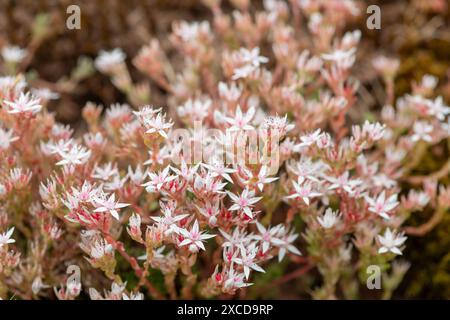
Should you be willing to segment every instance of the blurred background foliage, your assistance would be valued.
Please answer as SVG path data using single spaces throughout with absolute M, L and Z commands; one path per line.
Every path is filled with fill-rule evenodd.
M 0 46 L 15 45 L 28 48 L 32 53 L 32 59 L 22 66 L 32 85 L 43 85 L 58 90 L 62 98 L 51 102 L 50 108 L 56 112 L 58 120 L 76 126 L 80 124 L 82 106 L 89 100 L 107 106 L 115 102 L 125 102 L 125 97 L 110 82 L 108 78 L 93 70 L 92 61 L 99 51 L 120 47 L 132 58 L 154 36 L 159 37 L 170 58 L 171 53 L 167 36 L 175 19 L 194 20 L 210 19 L 210 13 L 198 0 L 0 0 Z M 420 80 L 425 73 L 439 77 L 439 86 L 436 95 L 443 95 L 447 103 L 450 104 L 450 0 L 365 0 L 360 2 L 363 10 L 359 20 L 348 25 L 349 30 L 359 28 L 363 34 L 355 72 L 362 82 L 360 93 L 361 99 L 352 116 L 366 117 L 377 112 L 384 102 L 385 96 L 382 84 L 370 65 L 370 58 L 382 54 L 400 58 L 401 64 L 399 74 L 395 80 L 397 97 L 410 91 L 412 82 Z M 416 298 L 450 298 L 450 215 L 448 212 L 439 225 L 423 237 L 410 237 L 404 254 L 411 267 L 393 297 L 401 299 Z M 249 298 L 305 298 L 298 293 L 314 286 L 314 274 L 302 275 L 301 270 L 294 279 L 283 279 L 282 275 L 293 272 L 286 263 L 271 266 L 266 274 L 262 274 L 250 292 Z M 423 165 L 424 173 L 436 170 L 449 156 L 449 149 L 439 146 L 430 151 Z M 365 8 L 373 3 L 381 7 L 381 30 L 367 30 Z M 66 9 L 72 3 L 81 7 L 81 30 L 68 30 L 65 25 L 67 16 Z M 419 225 L 429 219 L 431 212 L 418 212 L 409 219 L 409 225 Z M 164 94 L 151 92 L 154 105 L 164 105 Z M 132 70 L 132 77 L 140 82 L 142 75 Z M 232 10 L 231 4 L 224 0 L 223 7 L 227 10 Z M 261 1 L 252 1 L 252 7 L 261 7 Z

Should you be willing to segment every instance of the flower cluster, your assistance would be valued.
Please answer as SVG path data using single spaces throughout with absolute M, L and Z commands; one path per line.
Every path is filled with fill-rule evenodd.
M 47 101 L 28 86 L 22 75 L 0 77 L 0 297 L 6 298 L 13 294 L 23 298 L 52 297 L 75 300 L 83 290 L 93 299 L 194 298 L 248 293 L 261 274 L 286 260 L 295 267 L 294 277 L 316 269 L 322 278 L 321 285 L 308 290 L 314 298 L 357 298 L 359 285 L 365 285 L 367 267 L 373 264 L 395 269 L 389 281 L 399 283 L 407 269 L 391 264 L 407 244 L 405 233 L 417 235 L 433 227 L 450 205 L 450 189 L 438 181 L 450 172 L 450 164 L 430 175 L 419 176 L 415 169 L 429 149 L 450 140 L 450 109 L 440 97 L 431 98 L 436 81 L 428 76 L 413 88 L 413 92 L 395 101 L 389 96 L 376 122 L 352 117 L 350 111 L 357 109 L 359 81 L 351 69 L 356 62 L 361 31 L 344 32 L 342 22 L 360 13 L 354 1 L 264 1 L 264 9 L 252 13 L 248 1 L 231 1 L 237 8 L 229 15 L 222 11 L 218 1 L 207 1 L 212 13 L 212 22 L 174 22 L 170 42 L 184 61 L 172 64 L 156 37 L 132 59 L 135 67 L 150 78 L 153 85 L 166 94 L 166 106 L 151 107 L 153 93 L 147 83 L 134 84 L 127 67 L 125 54 L 120 48 L 99 53 L 94 66 L 127 95 L 128 103 L 111 105 L 101 117 L 102 107 L 88 102 L 82 111 L 88 131 L 84 132 L 58 123 L 47 108 Z M 436 216 L 427 226 L 404 228 L 404 223 L 411 213 L 428 208 L 436 209 Z M 372 64 L 389 88 L 398 62 L 379 56 Z M 10 62 L 27 53 L 12 48 L 1 53 Z M 62 266 L 81 267 L 81 279 L 71 279 Z M 278 283 L 292 279 L 292 274 L 285 274 Z M 405 183 L 418 188 L 405 190 Z M 157 274 L 165 280 L 157 285 Z M 338 290 L 347 285 L 355 290 Z M 303 27 L 301 16 L 307 18 Z

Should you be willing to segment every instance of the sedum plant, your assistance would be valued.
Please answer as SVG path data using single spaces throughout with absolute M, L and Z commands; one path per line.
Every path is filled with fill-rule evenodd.
M 218 0 L 203 1 L 212 11 L 212 22 L 174 21 L 168 49 L 155 38 L 132 59 L 132 64 L 152 81 L 134 83 L 122 49 L 100 52 L 94 66 L 126 94 L 129 103 L 115 104 L 105 109 L 91 102 L 83 107 L 84 128 L 77 130 L 57 122 L 46 107 L 52 91 L 29 87 L 21 73 L 0 77 L 0 297 L 30 299 L 47 298 L 138 299 L 246 297 L 253 283 L 272 266 L 280 263 L 286 272 L 275 282 L 279 285 L 297 277 L 314 277 L 314 283 L 302 294 L 318 299 L 365 297 L 371 268 L 377 267 L 383 272 L 380 298 L 389 298 L 409 268 L 408 262 L 397 260 L 407 243 L 407 235 L 422 235 L 435 227 L 450 206 L 450 189 L 438 181 L 448 175 L 450 165 L 446 162 L 438 172 L 420 174 L 421 161 L 433 146 L 448 144 L 450 132 L 449 108 L 440 97 L 432 97 L 437 80 L 429 75 L 413 85 L 411 93 L 395 101 L 392 85 L 398 66 L 397 60 L 381 56 L 371 62 L 386 85 L 386 106 L 369 120 L 351 115 L 358 107 L 359 76 L 353 72 L 361 31 L 344 32 L 344 21 L 351 20 L 360 10 L 354 1 L 265 1 L 263 10 L 249 11 L 249 0 L 231 1 L 236 8 L 230 15 L 222 11 Z M 432 220 L 418 227 L 404 226 L 411 213 L 434 209 Z M 23 58 L 19 48 L 7 48 L 2 55 L 9 68 Z M 149 105 L 155 91 L 165 94 L 165 106 Z

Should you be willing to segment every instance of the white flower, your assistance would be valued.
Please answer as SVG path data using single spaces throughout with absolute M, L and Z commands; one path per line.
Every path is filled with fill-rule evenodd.
M 387 200 L 385 197 L 385 191 L 384 191 L 376 198 L 371 198 L 367 196 L 365 198 L 366 201 L 369 205 L 369 211 L 370 211 L 379 215 L 385 219 L 390 219 L 390 217 L 388 213 L 398 206 L 399 202 L 397 200 L 397 196 L 399 195 L 395 194 L 391 195 Z
M 99 55 L 96 59 L 95 62 L 95 66 L 98 70 L 102 72 L 107 73 L 109 72 L 120 64 L 124 61 L 126 56 L 124 52 L 119 48 L 116 48 L 110 51 L 105 51 L 101 50 Z
M 317 130 L 311 133 L 306 135 L 300 136 L 300 139 L 302 142 L 298 144 L 294 147 L 294 151 L 299 151 L 302 147 L 306 147 L 310 146 L 315 143 L 317 144 L 321 138 L 323 134 L 322 132 L 321 134 L 321 129 L 317 129 Z
M 164 184 L 169 182 L 177 178 L 177 176 L 175 175 L 169 175 L 170 166 L 167 166 L 165 169 L 156 174 L 156 173 L 149 172 L 148 175 L 150 179 L 151 180 L 141 185 L 145 187 L 146 187 L 147 192 L 149 192 L 149 193 L 161 190 Z
M 51 100 L 55 100 L 59 98 L 61 96 L 57 93 L 52 91 L 47 88 L 39 88 L 35 89 L 31 89 L 31 92 L 37 97 L 45 101 Z
M 67 151 L 65 150 L 58 150 L 59 155 L 61 156 L 62 160 L 61 160 L 55 164 L 59 165 L 77 165 L 86 163 L 86 162 L 89 158 L 91 154 L 91 151 L 80 145 L 73 144 Z
M 251 50 L 245 48 L 241 48 L 239 52 L 236 54 L 238 61 L 240 61 L 242 65 L 234 70 L 234 73 L 232 79 L 235 80 L 248 77 L 251 73 L 258 69 L 261 63 L 269 62 L 267 58 L 259 55 L 260 51 L 258 47 L 256 47 Z
M 250 269 L 252 269 L 259 272 L 265 273 L 265 271 L 259 266 L 254 262 L 258 249 L 254 247 L 248 249 L 248 250 L 242 246 L 240 246 L 240 253 L 241 257 L 239 258 L 236 257 L 232 259 L 235 263 L 243 266 L 245 276 L 248 281 L 250 274 Z
M 177 108 L 178 115 L 182 118 L 188 118 L 192 122 L 197 121 L 201 121 L 207 117 L 212 101 L 209 99 L 202 100 L 198 99 L 189 99 L 182 105 Z
M 354 193 L 354 188 L 362 184 L 362 180 L 353 179 L 349 179 L 349 171 L 346 171 L 340 176 L 336 178 L 334 177 L 328 177 L 327 180 L 331 182 L 331 185 L 328 187 L 330 191 L 338 188 L 341 188 L 351 195 Z
M 5 100 L 3 101 L 8 107 L 8 113 L 13 114 L 25 113 L 29 113 L 34 114 L 40 111 L 42 107 L 40 104 L 40 99 L 36 98 L 32 95 L 29 92 L 25 94 L 22 92 L 18 98 L 13 101 L 9 101 Z
M 165 114 L 161 113 L 159 113 L 155 115 L 143 118 L 143 123 L 147 130 L 146 131 L 147 134 L 157 133 L 167 140 L 168 137 L 166 131 L 170 129 L 173 125 L 173 123 L 169 121 L 168 123 L 165 119 Z
M 259 190 L 262 192 L 264 187 L 264 184 L 268 184 L 273 182 L 279 179 L 279 177 L 268 177 L 268 167 L 265 165 L 263 165 L 260 170 L 257 176 L 257 178 L 256 185 L 257 185 Z M 252 177 L 252 175 L 248 175 L 251 177 Z
M 111 244 L 108 244 L 103 241 L 96 241 L 92 247 L 91 246 L 90 255 L 95 259 L 101 259 L 103 256 L 111 254 L 113 252 L 113 248 Z
M 180 229 L 177 225 L 177 221 L 178 222 L 184 219 L 190 215 L 188 214 L 183 214 L 175 215 L 173 214 L 174 208 L 173 208 L 169 205 L 164 205 L 161 201 L 161 211 L 163 212 L 163 216 L 156 217 L 152 216 L 150 218 L 157 222 L 160 227 L 164 230 L 164 234 L 167 235 L 171 234 L 172 232 L 179 233 Z
M 259 47 L 252 48 L 254 49 L 249 50 L 245 48 L 241 48 L 239 52 L 241 60 L 246 63 L 258 67 L 263 63 L 267 63 L 269 59 L 263 56 L 260 56 L 260 51 Z
M 95 198 L 95 202 L 100 206 L 93 211 L 95 212 L 109 212 L 115 219 L 119 220 L 119 215 L 117 209 L 120 209 L 129 206 L 129 204 L 116 202 L 115 199 L 115 193 L 112 193 L 110 197 L 106 200 L 106 196 L 101 198 L 99 197 Z
M 196 22 L 191 22 L 191 23 L 184 21 L 177 22 L 173 26 L 173 33 L 179 37 L 180 37 L 182 41 L 187 42 L 193 42 L 198 40 L 202 34 L 208 35 L 210 32 L 210 25 L 208 21 Z
M 185 229 L 180 228 L 179 230 L 180 234 L 184 237 L 184 240 L 179 244 L 180 248 L 182 246 L 189 245 L 189 251 L 193 252 L 197 252 L 200 249 L 205 250 L 205 248 L 202 241 L 203 241 L 210 238 L 215 237 L 215 235 L 207 234 L 200 232 L 199 231 L 199 227 L 198 220 L 196 220 L 191 230 L 189 232 Z
M 2 48 L 1 54 L 4 60 L 8 62 L 19 63 L 25 58 L 27 54 L 27 50 L 21 48 L 17 46 L 8 46 Z
M 396 236 L 395 230 L 393 233 L 389 228 L 385 231 L 384 236 L 378 235 L 378 239 L 381 245 L 382 245 L 377 252 L 383 254 L 381 253 L 391 252 L 398 255 L 402 255 L 402 251 L 398 248 L 406 241 L 407 237 L 403 236 L 404 234 L 405 233 L 401 233 L 397 235 Z
M 414 133 L 411 137 L 411 141 L 416 142 L 422 140 L 426 142 L 431 142 L 432 138 L 430 134 L 433 130 L 433 126 L 423 121 L 419 121 L 414 123 L 413 129 Z
M 233 263 L 232 263 L 227 274 L 226 280 L 224 282 L 224 287 L 227 289 L 234 289 L 246 287 L 252 285 L 252 283 L 244 283 L 245 275 L 241 273 L 237 273 L 234 269 Z
M 238 196 L 228 191 L 226 191 L 226 192 L 232 200 L 235 203 L 228 210 L 233 211 L 237 210 L 242 211 L 251 219 L 253 218 L 252 209 L 250 208 L 254 207 L 254 204 L 263 198 L 261 197 L 253 197 L 254 195 L 254 191 L 249 191 L 249 189 L 245 188 L 242 193 Z
M 114 163 L 114 166 L 110 161 L 102 166 L 98 166 L 96 165 L 94 169 L 94 173 L 91 176 L 96 179 L 107 181 L 112 177 L 113 177 L 119 174 L 117 167 Z
M 234 117 L 226 117 L 225 120 L 227 123 L 231 125 L 230 130 L 231 131 L 241 131 L 252 130 L 254 129 L 252 125 L 250 123 L 256 111 L 254 107 L 250 107 L 247 112 L 248 113 L 243 114 L 241 110 L 240 106 L 238 106 Z
M 144 300 L 144 295 L 142 293 L 138 292 L 136 293 L 130 293 L 129 297 L 127 294 L 123 293 L 122 295 L 122 299 L 125 300 Z
M 274 227 L 266 228 L 260 223 L 256 220 L 256 225 L 258 230 L 260 234 L 258 235 L 253 235 L 252 238 L 254 239 L 262 242 L 262 253 L 266 253 L 269 249 L 272 243 L 273 245 L 275 240 L 276 242 L 276 236 L 282 227 L 282 225 L 278 225 Z
M 296 192 L 286 197 L 286 199 L 301 198 L 307 206 L 308 205 L 310 204 L 310 198 L 321 196 L 322 194 L 318 192 L 316 192 L 312 190 L 312 186 L 310 182 L 305 182 L 305 178 L 299 176 L 298 181 L 299 182 L 292 181 L 295 191 Z
M 354 63 L 355 62 L 355 58 L 356 48 L 353 47 L 352 49 L 346 50 L 337 49 L 330 53 L 326 54 L 322 54 L 322 58 L 325 60 L 331 61 L 335 62 L 338 67 L 341 68 L 347 69 L 351 67 Z
M 211 165 L 205 164 L 202 165 L 206 168 L 209 169 L 212 177 L 216 177 L 220 176 L 225 179 L 229 182 L 233 184 L 234 183 L 230 175 L 231 174 L 236 172 L 236 170 L 234 169 L 225 167 L 222 162 L 217 161 Z
M 428 114 L 434 116 L 439 120 L 444 120 L 446 115 L 450 114 L 450 107 L 446 106 L 444 103 L 443 98 L 440 96 L 433 101 L 429 100 L 427 100 L 427 104 L 429 108 L 428 110 Z
M 332 228 L 339 220 L 340 215 L 338 211 L 334 212 L 333 212 L 331 208 L 328 208 L 325 212 L 323 216 L 317 218 L 318 221 L 323 228 L 328 229 Z
M 141 225 L 141 218 L 139 214 L 134 213 L 130 216 L 129 221 L 129 226 L 130 228 L 139 229 Z
M 18 140 L 19 138 L 13 136 L 13 132 L 10 128 L 10 130 L 5 130 L 1 128 L 0 129 L 0 150 L 8 150 L 10 146 L 11 142 Z
M 147 171 L 143 171 L 140 164 L 138 164 L 134 172 L 133 171 L 131 166 L 128 166 L 128 176 L 133 183 L 137 185 L 139 185 L 144 181 L 146 174 L 147 176 Z
M 12 227 L 6 232 L 0 234 L 0 248 L 4 245 L 11 243 L 13 243 L 16 241 L 13 239 L 11 239 L 11 237 L 14 231 L 14 227 Z
M 235 82 L 231 82 L 229 85 L 223 82 L 219 82 L 218 87 L 219 94 L 221 98 L 226 100 L 229 101 L 237 101 L 240 97 L 242 94 L 242 90 L 243 92 L 242 86 L 238 86 Z
M 295 234 L 293 230 L 289 232 L 289 230 L 286 230 L 283 225 L 283 227 L 280 227 L 278 231 L 277 238 L 273 238 L 272 242 L 275 246 L 279 247 L 278 257 L 278 261 L 281 262 L 287 252 L 293 253 L 293 254 L 301 256 L 302 255 L 300 251 L 292 244 L 298 237 L 298 234 Z

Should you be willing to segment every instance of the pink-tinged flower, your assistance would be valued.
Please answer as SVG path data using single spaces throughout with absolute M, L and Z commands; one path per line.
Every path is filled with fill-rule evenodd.
M 29 93 L 24 94 L 25 93 L 21 92 L 19 97 L 12 101 L 8 101 L 4 100 L 3 102 L 8 108 L 7 112 L 11 114 L 28 113 L 34 114 L 38 112 L 42 109 L 42 105 L 40 103 L 40 99 L 36 98 Z
M 188 166 L 185 161 L 183 158 L 179 169 L 172 166 L 171 167 L 172 171 L 173 171 L 179 176 L 186 180 L 187 182 L 191 182 L 193 180 L 194 176 L 197 172 L 198 169 L 200 165 L 200 163 L 193 166 Z
M 205 250 L 205 248 L 202 241 L 217 236 L 215 235 L 207 234 L 200 232 L 199 231 L 199 227 L 198 220 L 196 220 L 193 225 L 192 229 L 189 231 L 180 227 L 179 232 L 184 238 L 184 240 L 178 245 L 181 247 L 187 245 L 189 245 L 189 251 L 194 252 L 192 253 L 198 252 L 199 249 Z
M 224 282 L 224 288 L 228 290 L 234 290 L 252 285 L 254 283 L 245 283 L 245 274 L 241 273 L 237 273 L 234 269 L 233 262 L 230 266 L 226 276 L 226 278 Z
M 217 226 L 217 216 L 219 215 L 220 211 L 220 202 L 215 200 L 214 204 L 208 201 L 205 205 L 199 206 L 195 205 L 200 214 L 204 216 L 207 219 L 210 226 Z
M 317 219 L 321 226 L 326 229 L 329 229 L 336 225 L 336 223 L 338 223 L 340 216 L 340 215 L 338 211 L 334 212 L 331 208 L 328 208 L 322 216 L 318 216 Z
M 381 245 L 381 246 L 378 251 L 378 253 L 383 254 L 381 253 L 391 252 L 398 255 L 402 255 L 401 249 L 399 247 L 403 245 L 407 238 L 408 237 L 404 236 L 404 232 L 397 235 L 395 231 L 392 232 L 389 228 L 387 228 L 384 234 L 384 236 L 378 235 L 377 237 Z
M 82 146 L 74 144 L 75 145 L 70 146 L 68 150 L 67 151 L 61 150 L 59 152 L 59 156 L 63 159 L 56 163 L 58 165 L 77 165 L 86 163 L 89 158 L 91 155 L 91 151 Z
M 149 172 L 148 175 L 150 179 L 151 180 L 147 182 L 142 185 L 142 186 L 146 187 L 147 192 L 151 192 L 160 191 L 164 184 L 169 182 L 177 178 L 177 176 L 175 176 L 169 175 L 170 166 L 167 166 L 165 169 L 156 174 L 156 173 Z
M 239 131 L 254 130 L 254 128 L 250 123 L 255 113 L 255 109 L 254 107 L 250 107 L 247 112 L 248 113 L 243 114 L 241 110 L 240 106 L 238 106 L 234 117 L 226 117 L 225 120 L 231 127 L 228 129 L 231 131 Z
M 302 177 L 308 180 L 315 181 L 313 182 L 319 183 L 319 178 L 321 178 L 325 175 L 325 171 L 329 169 L 329 166 L 320 160 L 314 161 L 309 157 L 302 156 L 297 163 L 293 160 L 287 162 L 287 168 L 299 177 Z
M 384 191 L 376 198 L 371 198 L 367 196 L 365 198 L 366 201 L 369 205 L 369 211 L 375 213 L 388 220 L 390 217 L 388 213 L 398 206 L 399 202 L 397 200 L 397 196 L 399 195 L 395 194 L 391 195 L 387 200 L 385 196 L 385 191 Z
M 433 131 L 433 125 L 426 123 L 428 122 L 422 121 L 418 121 L 414 123 L 413 130 L 414 132 L 410 139 L 414 142 L 417 142 L 422 140 L 426 142 L 432 142 L 432 136 L 430 135 Z
M 83 202 L 93 202 L 99 191 L 99 190 L 92 185 L 87 181 L 85 181 L 82 186 L 80 191 L 74 187 L 71 187 L 72 191 L 72 194 L 78 201 Z
M 263 165 L 260 170 L 257 176 L 253 178 L 253 175 L 251 171 L 245 168 L 243 168 L 243 170 L 247 176 L 248 177 L 245 182 L 243 183 L 247 185 L 255 183 L 260 191 L 262 192 L 264 187 L 264 184 L 268 184 L 273 182 L 279 179 L 279 177 L 268 177 L 268 167 L 265 165 Z
M 287 132 L 291 131 L 296 126 L 293 124 L 289 124 L 287 120 L 287 114 L 285 117 L 281 117 L 275 116 L 267 117 L 262 125 L 262 129 L 265 130 L 275 131 L 275 135 L 277 133 L 280 138 L 285 136 Z
M 8 150 L 11 144 L 11 142 L 13 142 L 19 139 L 18 137 L 13 136 L 13 131 L 11 130 L 5 130 L 2 128 L 0 128 L 0 151 L 4 150 L 2 151 Z
M 328 188 L 329 190 L 333 190 L 339 188 L 343 189 L 344 190 L 351 195 L 355 192 L 354 188 L 362 184 L 362 180 L 353 179 L 349 179 L 349 171 L 346 171 L 340 176 L 336 178 L 334 177 L 328 177 L 327 179 L 331 184 Z
M 14 231 L 14 227 L 12 227 L 6 232 L 0 234 L 0 248 L 5 245 L 10 244 L 8 243 L 13 243 L 16 241 L 13 239 L 11 239 L 11 237 Z
M 145 133 L 148 134 L 157 133 L 161 136 L 166 139 L 168 138 L 167 131 L 173 126 L 173 122 L 169 122 L 165 120 L 166 115 L 160 112 L 159 112 L 155 115 L 148 116 L 143 118 L 143 124 L 146 129 Z
M 177 224 L 179 222 L 189 216 L 189 214 L 184 214 L 174 215 L 174 211 L 177 203 L 165 205 L 160 201 L 161 208 L 162 213 L 163 211 L 163 216 L 155 217 L 156 216 L 149 217 L 155 221 L 164 233 L 167 236 L 174 232 L 175 233 L 179 233 L 180 229 Z
M 316 192 L 312 190 L 312 184 L 309 182 L 305 182 L 305 178 L 299 176 L 298 181 L 299 182 L 292 181 L 295 191 L 296 192 L 286 197 L 286 199 L 288 199 L 301 198 L 307 206 L 308 205 L 310 204 L 310 198 L 312 198 L 317 197 L 322 195 L 322 193 Z
M 211 175 L 208 171 L 207 175 L 203 177 L 198 174 L 196 174 L 194 181 L 193 191 L 197 193 L 204 194 L 202 193 L 213 194 L 222 194 L 224 193 L 223 188 L 226 186 L 227 182 L 223 183 L 219 180 Z
M 240 255 L 239 259 L 238 257 L 233 257 L 232 261 L 239 265 L 243 266 L 245 276 L 248 281 L 248 277 L 249 279 L 251 269 L 260 272 L 265 273 L 265 271 L 259 266 L 255 263 L 256 257 L 255 259 L 258 249 L 253 246 L 252 246 L 247 250 L 245 247 L 241 246 L 239 248 Z
M 366 120 L 363 125 L 362 130 L 362 134 L 363 136 L 367 136 L 370 141 L 375 141 L 379 140 L 383 137 L 386 126 L 383 124 L 377 122 L 375 123 L 370 123 L 370 122 Z
M 208 169 L 212 177 L 216 177 L 220 176 L 225 179 L 229 182 L 233 184 L 234 182 L 229 174 L 234 173 L 238 170 L 234 169 L 225 167 L 223 164 L 217 161 L 211 164 L 203 164 L 204 167 Z
M 101 149 L 106 146 L 107 142 L 107 141 L 103 135 L 99 132 L 95 133 L 89 133 L 84 135 L 83 138 L 85 142 L 86 146 L 92 149 Z
M 222 247 L 227 248 L 227 247 L 231 248 L 236 247 L 242 244 L 243 245 L 248 243 L 251 239 L 247 234 L 236 227 L 231 235 L 227 233 L 221 229 L 219 229 L 219 231 L 225 240 L 223 244 L 222 243 Z
M 95 242 L 90 249 L 89 255 L 90 254 L 92 258 L 96 259 L 100 259 L 104 257 L 105 256 L 109 256 L 113 254 L 114 250 L 112 245 L 107 243 L 102 239 L 101 240 L 95 241 Z
M 109 212 L 115 219 L 119 220 L 119 215 L 117 209 L 120 209 L 129 206 L 129 204 L 116 202 L 115 199 L 115 193 L 112 193 L 107 200 L 107 196 L 101 197 L 96 197 L 94 201 L 100 206 L 93 211 L 96 212 Z
M 281 224 L 274 227 L 265 228 L 262 224 L 257 221 L 256 220 L 256 225 L 259 232 L 259 235 L 251 235 L 252 239 L 259 241 L 262 243 L 262 253 L 266 253 L 274 242 L 275 240 L 276 242 L 276 236 L 283 227 Z
M 272 240 L 274 241 L 272 241 L 275 246 L 279 247 L 278 258 L 279 262 L 281 262 L 287 252 L 289 252 L 293 254 L 301 256 L 302 255 L 300 251 L 292 244 L 298 237 L 298 234 L 295 234 L 293 230 L 290 232 L 283 227 L 278 230 L 278 232 L 277 237 Z
M 25 186 L 30 182 L 32 175 L 32 173 L 28 168 L 23 171 L 23 169 L 21 168 L 15 168 L 10 170 L 10 175 L 9 180 L 13 187 L 17 188 L 21 188 Z
M 235 203 L 228 209 L 231 211 L 242 211 L 251 219 L 253 218 L 252 207 L 253 209 L 255 203 L 262 199 L 262 197 L 254 197 L 254 191 L 249 191 L 249 189 L 245 188 L 242 193 L 238 196 L 228 191 L 226 191 L 226 192 L 232 200 Z

